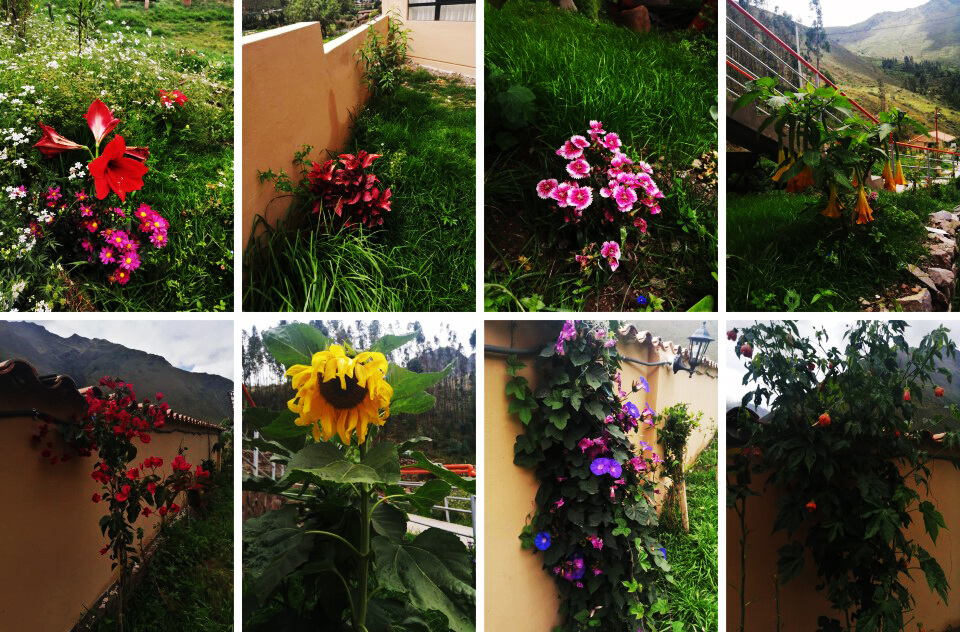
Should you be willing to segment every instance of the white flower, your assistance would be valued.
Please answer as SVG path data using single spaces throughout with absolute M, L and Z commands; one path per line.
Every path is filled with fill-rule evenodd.
M 58 69 L 59 65 L 57 61 L 54 60 L 47 63 L 45 67 L 53 69 Z

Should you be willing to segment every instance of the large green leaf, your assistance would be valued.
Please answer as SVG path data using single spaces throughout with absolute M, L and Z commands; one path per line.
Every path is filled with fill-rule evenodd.
M 244 586 L 249 588 L 261 603 L 265 602 L 275 587 L 308 560 L 313 544 L 313 537 L 303 532 L 298 526 L 296 507 L 288 506 L 279 510 L 266 512 L 262 517 L 250 519 L 243 523 L 242 537 L 244 569 Z
M 372 524 L 377 533 L 393 541 L 401 542 L 407 531 L 407 516 L 403 511 L 392 505 L 382 501 L 375 509 L 372 514 Z
M 288 368 L 293 365 L 298 364 L 309 365 L 314 353 L 324 350 L 335 342 L 323 335 L 319 330 L 312 326 L 300 323 L 293 323 L 273 328 L 263 333 L 263 344 L 276 360 Z
M 242 418 L 244 431 L 252 434 L 253 431 L 259 431 L 271 424 L 277 416 L 278 412 L 262 408 L 248 407 L 243 410 Z
M 407 343 L 416 338 L 417 334 L 414 332 L 409 334 L 399 335 L 388 334 L 381 337 L 370 349 L 371 352 L 379 352 L 386 355 Z
M 414 507 L 416 511 L 427 514 L 436 505 L 446 497 L 450 495 L 452 487 L 445 481 L 437 479 L 432 479 L 416 489 L 415 493 L 408 494 L 406 500 Z
M 406 593 L 414 606 L 422 610 L 437 610 L 446 615 L 450 629 L 458 632 L 473 632 L 475 628 L 475 613 L 476 591 L 473 585 L 472 566 L 469 553 L 458 537 L 451 533 L 435 529 L 428 529 L 419 535 L 409 544 L 396 543 L 384 537 L 373 538 L 372 546 L 375 557 L 376 573 L 381 587 Z
M 416 465 L 427 470 L 448 484 L 472 495 L 476 495 L 476 481 L 463 478 L 447 469 L 434 464 L 426 458 L 422 452 L 415 451 L 410 454 L 415 460 Z
M 399 464 L 395 445 L 390 442 L 383 442 L 375 445 L 369 450 L 361 463 L 355 463 L 345 458 L 339 447 L 331 442 L 321 442 L 308 445 L 293 456 L 289 463 L 289 468 L 315 475 L 322 479 L 339 483 L 365 483 L 372 484 L 397 482 L 400 478 Z
M 424 389 L 434 386 L 448 375 L 457 363 L 455 358 L 443 370 L 436 372 L 416 373 L 391 363 L 386 374 L 386 379 L 393 388 L 394 392 L 391 401 L 391 414 L 407 413 L 420 413 L 430 409 L 435 402 L 433 396 L 423 393 Z M 429 406 L 425 407 L 429 401 Z

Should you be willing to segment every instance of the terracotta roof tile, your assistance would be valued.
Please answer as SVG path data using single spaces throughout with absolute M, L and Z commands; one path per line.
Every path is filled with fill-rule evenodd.
M 620 329 L 618 332 L 622 337 L 627 338 L 632 337 L 638 344 L 650 344 L 659 352 L 665 352 L 672 359 L 678 352 L 685 360 L 689 360 L 689 349 L 676 344 L 672 341 L 665 340 L 649 331 L 641 331 L 634 324 L 630 323 Z M 697 368 L 704 367 L 716 370 L 718 369 L 718 364 L 711 360 L 705 358 Z

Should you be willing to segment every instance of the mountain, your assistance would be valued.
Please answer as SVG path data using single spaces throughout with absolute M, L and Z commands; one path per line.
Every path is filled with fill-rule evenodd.
M 941 61 L 960 66 L 960 0 L 931 0 L 921 6 L 900 11 L 879 13 L 862 22 L 847 26 L 829 27 L 825 29 L 830 42 L 842 45 L 855 54 L 878 58 L 900 58 L 910 56 L 920 60 Z
M 100 339 L 90 339 L 77 335 L 66 338 L 53 334 L 40 325 L 32 323 L 0 321 L 0 360 L 19 359 L 28 361 L 40 375 L 53 374 L 68 375 L 79 387 L 97 385 L 103 376 L 114 376 L 133 384 L 138 398 L 154 398 L 155 392 L 162 392 L 173 411 L 213 423 L 218 423 L 225 418 L 232 418 L 232 402 L 233 382 L 223 377 L 204 373 L 193 373 L 175 367 L 162 357 Z

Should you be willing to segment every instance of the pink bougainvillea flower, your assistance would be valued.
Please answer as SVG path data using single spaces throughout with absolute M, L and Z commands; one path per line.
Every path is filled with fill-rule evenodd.
M 46 157 L 51 157 L 67 151 L 78 149 L 85 149 L 85 147 L 67 139 L 56 132 L 53 128 L 38 121 L 38 123 L 43 133 L 41 139 L 33 146 L 37 149 Z
M 153 513 L 150 507 L 145 507 L 142 511 L 142 515 L 146 517 L 148 517 Z
M 568 194 L 568 203 L 573 205 L 578 211 L 582 211 L 588 207 L 589 207 L 593 200 L 593 195 L 592 188 L 588 186 L 582 187 L 573 187 Z
M 95 182 L 96 194 L 98 199 L 104 199 L 112 189 L 120 197 L 121 201 L 125 201 L 126 193 L 143 188 L 143 176 L 149 171 L 148 167 L 134 159 L 125 157 L 126 144 L 122 136 L 116 135 L 99 157 L 89 163 L 88 169 Z
M 564 145 L 556 151 L 557 155 L 562 157 L 567 160 L 574 160 L 580 158 L 583 154 L 583 149 L 570 141 L 565 141 Z
M 551 194 L 558 185 L 558 181 L 555 179 L 546 179 L 540 181 L 537 186 L 537 194 L 542 199 L 550 199 Z
M 104 137 L 110 133 L 119 124 L 119 119 L 114 118 L 112 112 L 101 100 L 95 99 L 91 104 L 85 116 L 85 118 L 95 139 L 96 145 L 99 146 Z
M 621 252 L 619 244 L 614 241 L 609 241 L 602 244 L 600 252 L 603 257 L 607 259 L 612 271 L 616 271 L 619 265 L 619 261 L 621 256 Z
M 120 492 L 115 495 L 115 499 L 120 502 L 125 502 L 129 497 L 131 486 L 127 485 L 123 485 Z
M 567 171 L 570 176 L 576 179 L 580 179 L 589 174 L 590 166 L 585 159 L 579 158 L 569 163 L 566 168 Z

